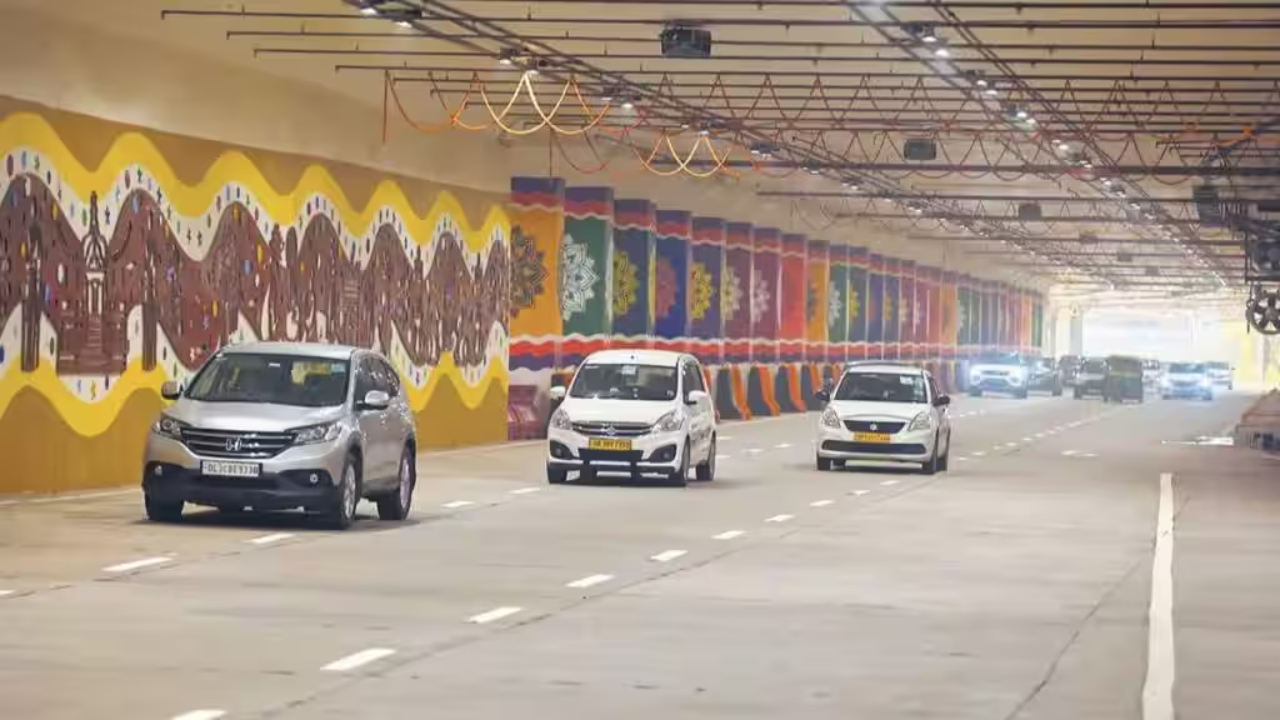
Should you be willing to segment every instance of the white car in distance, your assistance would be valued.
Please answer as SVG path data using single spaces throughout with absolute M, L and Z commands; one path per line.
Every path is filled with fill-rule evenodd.
M 941 392 L 929 371 L 915 366 L 890 363 L 853 365 L 847 369 L 833 393 L 819 392 L 818 398 L 827 403 L 818 425 L 816 447 L 817 470 L 825 471 L 854 462 L 884 462 L 898 464 L 919 464 L 926 475 L 948 470 L 951 432 L 948 410 L 951 398 Z
M 700 364 L 693 356 L 675 352 L 651 350 L 609 350 L 593 353 L 582 363 L 568 388 L 552 388 L 552 399 L 560 403 L 551 416 L 548 432 L 547 478 L 552 485 L 566 482 L 570 472 L 579 472 L 579 479 L 590 480 L 599 474 L 623 474 L 635 477 L 659 475 L 681 486 L 686 485 L 691 467 L 698 481 L 712 481 L 716 469 L 716 416 Z

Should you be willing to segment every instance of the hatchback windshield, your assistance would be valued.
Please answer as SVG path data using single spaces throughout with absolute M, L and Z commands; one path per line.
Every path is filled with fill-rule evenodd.
M 1169 365 L 1168 372 L 1172 374 L 1203 374 L 1205 371 L 1205 365 L 1197 363 L 1173 363 Z
M 924 378 L 919 375 L 913 375 L 889 373 L 860 373 L 846 373 L 833 399 L 844 401 L 865 401 L 921 404 L 928 402 Z
M 204 402 L 227 402 L 260 403 L 310 407 L 326 407 L 344 404 L 346 397 L 349 372 L 349 361 L 268 354 L 226 353 L 213 358 L 199 373 L 186 396 L 192 400 Z
M 594 364 L 585 366 L 578 372 L 569 395 L 575 398 L 599 398 L 650 401 L 664 401 L 674 399 L 677 393 L 677 371 L 676 367 L 629 364 Z

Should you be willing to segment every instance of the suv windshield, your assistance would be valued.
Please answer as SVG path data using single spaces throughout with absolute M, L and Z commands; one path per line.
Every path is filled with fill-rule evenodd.
M 1168 372 L 1172 374 L 1201 374 L 1205 372 L 1205 365 L 1197 363 L 1173 363 L 1169 365 Z
M 850 401 L 864 401 L 923 404 L 927 402 L 925 379 L 919 375 L 888 373 L 867 373 L 857 372 L 846 374 L 836 392 L 833 400 Z
M 988 353 L 980 355 L 976 360 L 974 364 L 993 365 L 1003 365 L 1014 366 L 1024 364 L 1024 360 L 1021 355 L 1014 353 Z
M 630 364 L 594 364 L 584 366 L 578 373 L 569 392 L 571 398 L 598 398 L 651 401 L 664 401 L 674 399 L 677 393 L 677 367 Z
M 185 397 L 202 402 L 226 402 L 259 403 L 311 407 L 325 407 L 341 405 L 346 401 L 350 361 L 319 358 L 268 354 L 224 353 L 213 358 L 198 374 Z

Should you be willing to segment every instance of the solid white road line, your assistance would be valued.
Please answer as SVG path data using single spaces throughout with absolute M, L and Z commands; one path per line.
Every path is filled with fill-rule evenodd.
M 268 545 L 295 537 L 293 533 L 275 533 L 250 539 L 246 543 L 257 545 Z
M 825 499 L 826 500 L 821 500 L 810 503 L 810 507 L 819 508 L 828 506 L 833 504 L 835 500 Z
M 650 560 L 663 563 L 672 561 L 687 554 L 687 550 L 668 550 L 655 555 L 651 556 Z
M 212 709 L 200 709 L 181 714 L 172 718 L 172 720 L 217 720 L 225 716 L 226 712 L 222 710 Z
M 880 483 L 881 486 L 886 486 L 886 487 L 895 485 L 899 484 L 900 480 L 885 480 Z
M 456 509 L 469 506 L 475 503 L 472 501 L 460 500 L 458 501 L 454 501 L 443 504 L 442 507 L 446 509 Z
M 510 491 L 510 494 L 517 495 L 522 495 L 535 493 L 539 492 L 543 489 L 539 487 L 526 487 Z
M 781 523 L 786 522 L 794 518 L 794 515 L 788 514 L 780 514 L 765 519 L 764 522 L 769 523 Z
M 724 532 L 712 536 L 712 539 L 721 540 L 730 540 L 735 539 L 744 535 L 746 531 L 738 530 L 732 530 Z
M 342 672 L 349 671 L 397 653 L 394 649 L 384 648 L 370 648 L 339 659 L 322 667 L 322 671 L 335 672 Z
M 485 624 L 499 620 L 516 614 L 522 611 L 521 607 L 506 606 L 473 616 L 467 620 L 469 623 L 478 624 Z
M 172 557 L 153 557 L 114 565 L 103 568 L 103 572 L 116 573 L 122 573 L 153 566 L 155 566 L 171 562 Z
M 566 587 L 580 589 L 587 588 L 604 583 L 611 580 L 616 576 L 605 574 L 595 574 L 574 581 L 567 584 Z
M 1174 476 L 1170 473 L 1162 473 L 1160 477 L 1160 491 L 1155 538 L 1148 626 L 1149 630 L 1147 672 L 1142 696 L 1144 720 L 1172 720 L 1175 716 L 1173 704 L 1173 690 L 1175 679 L 1175 651 L 1173 617 L 1173 580 L 1172 576 L 1174 545 L 1173 523 L 1174 515 L 1172 485 Z

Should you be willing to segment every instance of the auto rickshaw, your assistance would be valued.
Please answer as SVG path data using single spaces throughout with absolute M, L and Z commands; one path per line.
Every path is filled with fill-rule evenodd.
M 1137 358 L 1124 356 L 1109 356 L 1107 360 L 1107 371 L 1103 386 L 1103 402 L 1117 402 L 1122 403 L 1128 400 L 1135 400 L 1140 403 L 1144 401 L 1143 361 Z

